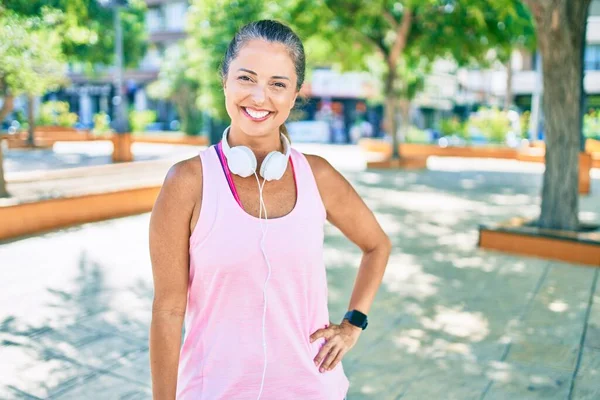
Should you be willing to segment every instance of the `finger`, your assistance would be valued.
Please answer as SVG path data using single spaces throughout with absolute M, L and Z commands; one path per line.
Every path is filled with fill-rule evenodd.
M 311 343 L 315 341 L 317 339 L 323 337 L 327 339 L 328 340 L 332 337 L 334 332 L 331 328 L 327 327 L 328 328 L 322 328 L 314 332 L 310 337 L 310 341 Z
M 319 366 L 323 360 L 328 354 L 334 345 L 334 343 L 330 341 L 323 345 L 314 360 L 316 366 Z
M 328 354 L 321 365 L 320 372 L 322 372 L 331 370 L 331 367 L 333 362 L 337 357 L 341 350 L 338 346 L 334 346 Z
M 337 353 L 337 354 L 335 358 L 331 364 L 328 370 L 333 370 L 342 359 L 345 354 L 346 354 L 347 350 L 343 348 Z
M 318 339 L 318 338 L 323 337 L 323 333 L 324 329 L 320 329 L 316 331 L 311 335 L 310 336 L 310 341 L 311 343 Z

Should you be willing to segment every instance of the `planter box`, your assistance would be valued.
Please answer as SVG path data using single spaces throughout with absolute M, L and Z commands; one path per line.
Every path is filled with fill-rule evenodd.
M 524 150 L 520 150 L 504 147 L 454 147 L 450 146 L 445 148 L 435 145 L 405 143 L 400 145 L 401 156 L 409 158 L 414 157 L 426 158 L 430 156 L 480 158 L 512 159 L 514 160 L 545 163 L 545 147 L 540 142 L 536 142 L 529 148 Z M 579 180 L 579 194 L 590 194 L 590 171 L 597 163 L 600 167 L 600 153 L 580 153 Z M 387 160 L 391 155 L 392 149 L 390 144 L 382 140 L 374 139 L 361 139 L 358 144 L 365 152 L 379 153 Z M 368 163 L 367 167 L 379 168 L 377 163 Z M 589 146 L 596 146 L 595 140 Z
M 142 135 L 138 136 L 134 135 L 132 138 L 132 142 L 147 143 L 176 144 L 189 145 L 201 146 L 205 146 L 209 145 L 209 141 L 207 137 L 203 136 L 183 136 L 155 135 Z
M 151 211 L 160 190 L 160 186 L 124 190 L 115 192 L 47 200 L 31 203 L 0 207 L 0 240 L 5 240 L 26 235 L 30 235 L 79 224 L 138 214 Z
M 399 159 L 387 159 L 379 161 L 373 161 L 367 162 L 367 168 L 372 169 L 425 169 L 427 166 L 427 157 L 416 157 L 414 156 L 410 157 L 406 156 Z
M 518 151 L 515 149 L 506 147 L 480 146 L 454 146 L 442 147 L 432 144 L 403 143 L 399 147 L 402 156 L 412 157 L 415 156 L 421 157 L 436 156 L 454 157 L 485 158 L 516 159 Z M 361 139 L 358 144 L 364 151 L 371 152 L 380 153 L 388 157 L 392 154 L 392 145 L 385 141 L 376 139 Z
M 481 226 L 479 230 L 479 241 L 478 246 L 485 249 L 494 250 L 517 254 L 600 267 L 600 226 L 587 226 L 580 232 L 576 232 L 542 229 L 532 226 L 530 221 L 516 218 L 506 223 L 494 226 Z

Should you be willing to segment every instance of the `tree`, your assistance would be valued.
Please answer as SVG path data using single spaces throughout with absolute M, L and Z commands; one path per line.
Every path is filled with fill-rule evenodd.
M 33 96 L 40 95 L 64 82 L 64 57 L 61 52 L 58 33 L 47 27 L 43 21 L 37 18 L 22 18 L 10 13 L 0 14 L 0 55 L 0 95 L 4 100 L 0 113 L 2 119 L 10 111 L 14 97 L 23 94 L 27 95 L 29 99 L 30 116 L 29 121 L 29 137 L 32 144 L 33 132 L 33 120 L 31 110 Z M 0 196 L 7 196 L 4 178 L 0 167 Z
M 582 114 L 583 84 L 583 57 L 588 9 L 591 0 L 525 0 L 531 11 L 535 21 L 538 47 L 541 54 L 544 92 L 542 103 L 545 120 L 546 152 L 546 167 L 543 180 L 541 212 L 538 223 L 540 227 L 576 231 L 579 225 L 578 210 L 579 154 L 583 145 L 581 138 L 583 113 Z
M 514 10 L 514 13 L 506 13 L 498 23 L 505 27 L 510 31 L 515 33 L 515 35 L 510 36 L 507 41 L 499 43 L 495 50 L 496 57 L 500 62 L 504 64 L 507 72 L 506 83 L 506 93 L 504 105 L 505 111 L 508 111 L 513 101 L 512 79 L 513 73 L 512 68 L 511 57 L 514 50 L 518 49 L 522 49 L 533 52 L 536 46 L 535 31 L 529 10 L 520 0 L 511 0 L 511 6 Z
M 386 112 L 385 125 L 393 139 L 393 158 L 399 158 L 397 130 L 398 91 L 402 92 L 404 86 L 400 75 L 402 65 L 414 63 L 411 59 L 425 59 L 432 61 L 439 57 L 451 57 L 461 65 L 478 62 L 484 59 L 490 49 L 510 41 L 516 34 L 514 28 L 520 24 L 499 23 L 509 17 L 517 20 L 524 17 L 516 13 L 514 0 L 405 0 L 401 1 L 383 0 L 351 0 L 343 2 L 332 0 L 298 0 L 295 5 L 298 10 L 313 6 L 312 14 L 316 20 L 303 23 L 302 27 L 313 34 L 336 38 L 335 44 L 340 44 L 340 51 L 345 51 L 350 47 L 354 54 L 358 53 L 365 57 L 376 53 L 385 65 L 386 69 L 383 85 Z M 362 64 L 360 57 L 355 59 L 357 65 Z
M 86 64 L 88 73 L 93 73 L 94 64 L 108 65 L 113 65 L 115 32 L 113 26 L 113 14 L 111 8 L 103 7 L 100 0 L 3 0 L 3 8 L 23 17 L 41 17 L 52 14 L 52 18 L 45 22 L 51 23 L 62 39 L 61 44 L 62 51 L 69 61 Z M 121 13 L 124 34 L 123 38 L 125 50 L 124 61 L 126 66 L 134 66 L 144 55 L 146 51 L 146 37 L 144 21 L 146 7 L 143 0 L 127 0 L 127 6 Z
M 148 94 L 154 98 L 167 99 L 173 102 L 178 112 L 181 123 L 181 130 L 190 135 L 197 135 L 202 128 L 203 119 L 202 114 L 196 104 L 196 100 L 198 96 L 199 84 L 198 80 L 193 79 L 194 66 L 190 62 L 184 47 L 185 46 L 181 45 L 169 49 L 162 63 L 159 75 L 159 79 L 151 84 L 148 88 Z

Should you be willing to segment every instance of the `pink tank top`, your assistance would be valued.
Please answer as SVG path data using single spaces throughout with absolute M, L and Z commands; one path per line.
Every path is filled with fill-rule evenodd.
M 191 235 L 189 249 L 190 261 L 188 299 L 185 320 L 185 332 L 178 371 L 177 398 L 183 400 L 255 400 L 260 392 L 264 363 L 262 322 L 264 302 L 263 289 L 269 270 L 260 248 L 261 228 L 259 219 L 245 212 L 234 198 L 214 145 L 200 153 L 203 170 L 203 198 L 198 222 Z M 320 373 L 313 361 L 325 339 L 310 343 L 309 335 L 329 324 L 326 272 L 323 259 L 324 226 L 326 215 L 312 171 L 304 155 L 292 148 L 291 157 L 296 178 L 297 200 L 293 210 L 286 216 L 265 221 L 268 227 L 265 242 L 265 249 L 271 265 L 271 275 L 267 284 L 266 338 L 267 364 L 261 400 L 343 400 L 350 384 L 340 363 L 332 371 Z

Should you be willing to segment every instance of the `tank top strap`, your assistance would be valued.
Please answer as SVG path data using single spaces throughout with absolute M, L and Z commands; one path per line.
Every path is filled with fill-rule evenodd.
M 199 152 L 199 157 L 202 164 L 202 197 L 198 222 L 190 237 L 190 246 L 196 245 L 204 238 L 208 235 L 217 219 L 219 209 L 223 206 L 219 203 L 228 203 L 220 201 L 229 193 L 224 192 L 229 189 L 224 179 L 220 179 L 223 173 L 221 164 L 214 145 Z
M 302 196 L 302 202 L 307 205 L 304 212 L 311 211 L 323 221 L 326 219 L 326 210 L 321 198 L 315 178 L 311 167 L 305 155 L 292 147 L 291 152 L 291 157 L 293 162 L 298 196 Z

